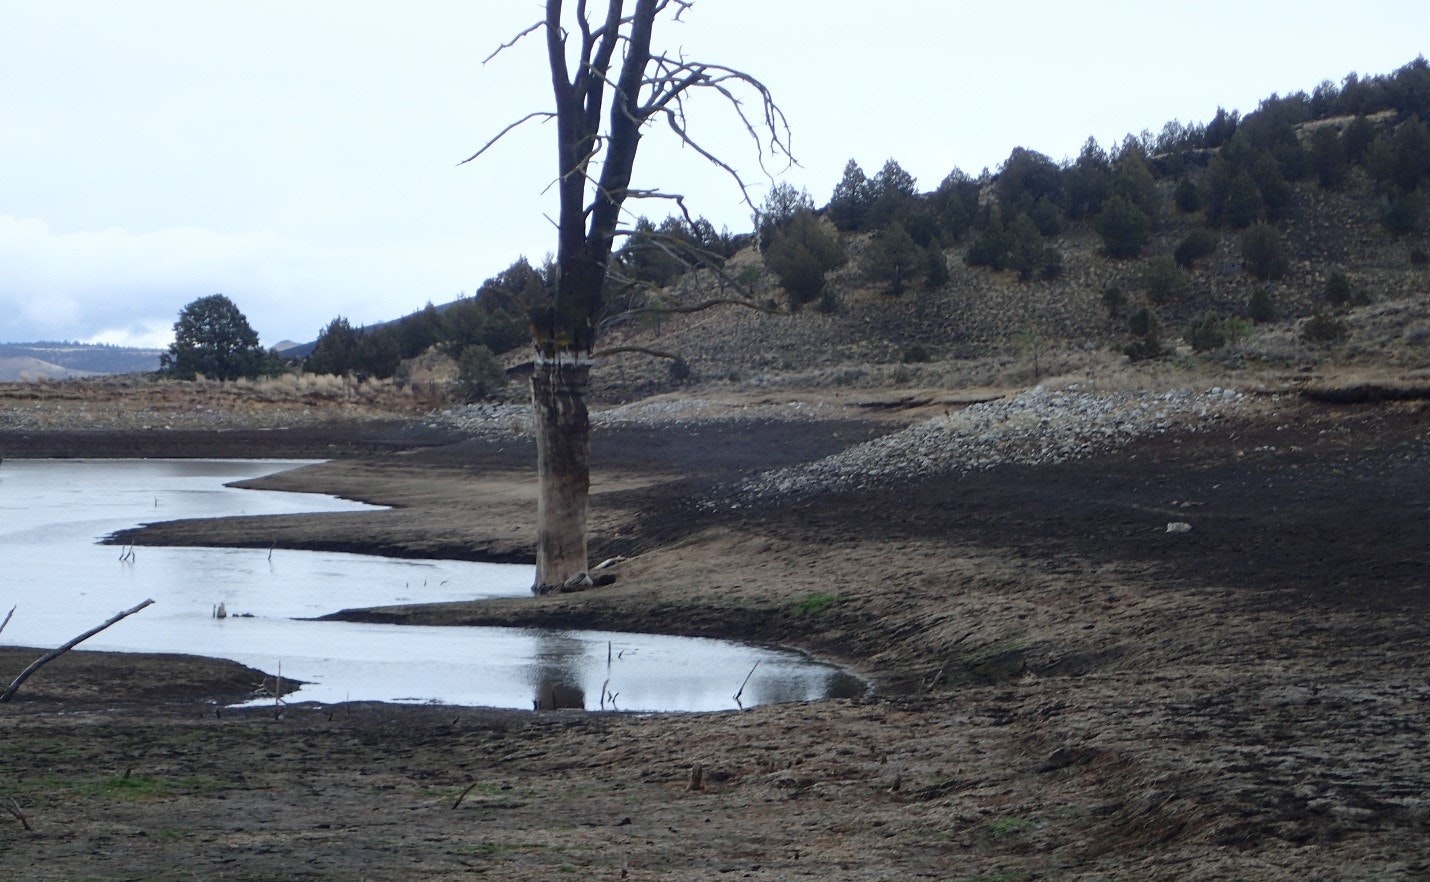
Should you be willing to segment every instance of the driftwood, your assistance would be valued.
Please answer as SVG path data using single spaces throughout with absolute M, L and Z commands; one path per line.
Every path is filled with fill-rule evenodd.
M 88 639 L 127 617 L 154 603 L 154 599 L 148 599 L 130 609 L 117 614 L 102 624 L 74 638 L 62 646 L 45 654 L 20 673 L 0 697 L 0 703 L 8 703 L 22 684 L 41 667 Z

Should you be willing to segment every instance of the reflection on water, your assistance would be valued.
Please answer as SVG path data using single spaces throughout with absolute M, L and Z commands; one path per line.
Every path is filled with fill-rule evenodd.
M 121 460 L 9 461 L 0 468 L 0 608 L 19 607 L 0 640 L 11 645 L 54 646 L 149 596 L 157 603 L 83 644 L 86 649 L 193 653 L 232 659 L 306 684 L 292 699 L 331 702 L 350 700 L 410 701 L 541 709 L 712 710 L 737 707 L 734 697 L 751 668 L 759 664 L 739 698 L 742 705 L 862 694 L 864 685 L 855 678 L 797 655 L 719 641 L 617 633 L 496 628 L 446 628 L 301 621 L 343 608 L 526 595 L 533 576 L 529 567 L 279 550 L 141 547 L 121 561 L 121 549 L 95 544 L 101 537 L 139 523 L 184 518 L 373 510 L 371 506 L 318 495 L 241 490 L 223 484 L 295 467 L 302 462 Z M 221 601 L 230 617 L 211 617 Z
M 584 653 L 581 643 L 572 637 L 561 632 L 540 631 L 537 636 L 532 663 L 528 669 L 533 691 L 532 707 L 538 710 L 558 710 L 564 708 L 586 708 L 585 692 L 581 680 L 580 662 Z M 604 693 L 600 698 L 604 704 Z

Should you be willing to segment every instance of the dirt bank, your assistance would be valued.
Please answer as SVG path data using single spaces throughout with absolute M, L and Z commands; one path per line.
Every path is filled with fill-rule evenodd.
M 0 833 L 0 877 L 448 878 L 475 873 L 506 879 L 580 878 L 963 879 L 1425 878 L 1430 875 L 1430 746 L 1427 614 L 1430 418 L 1416 401 L 1345 409 L 1283 400 L 1201 431 L 1168 431 L 1084 458 L 892 479 L 834 493 L 737 500 L 727 491 L 757 473 L 812 462 L 900 427 L 859 419 L 717 421 L 672 429 L 624 424 L 596 436 L 595 554 L 629 556 L 612 588 L 531 600 L 352 612 L 349 617 L 411 622 L 586 625 L 779 641 L 846 662 L 881 686 L 874 698 L 703 716 L 634 716 L 366 706 L 223 712 L 186 688 L 161 703 L 115 659 L 84 671 L 103 696 L 19 702 L 0 711 L 6 771 L 0 794 L 28 817 Z M 162 525 L 136 537 L 143 541 L 380 548 L 391 552 L 521 556 L 531 530 L 527 444 L 488 438 L 358 456 L 264 480 L 270 486 L 331 492 L 399 506 L 387 513 Z M 165 660 L 179 683 L 195 676 L 187 661 Z M 213 671 L 214 697 L 237 675 Z M 0 655 L 0 680 L 21 660 Z

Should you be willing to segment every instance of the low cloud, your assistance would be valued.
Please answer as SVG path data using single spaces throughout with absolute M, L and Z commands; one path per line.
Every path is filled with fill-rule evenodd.
M 342 313 L 358 324 L 387 320 L 420 307 L 427 301 L 441 302 L 473 287 L 464 273 L 452 270 L 464 260 L 459 248 L 435 247 L 420 253 L 402 249 L 324 249 L 266 232 L 230 233 L 187 227 L 136 233 L 117 226 L 97 231 L 58 232 L 41 220 L 0 215 L 0 264 L 7 268 L 0 282 L 0 339 L 15 341 L 65 339 L 162 348 L 172 340 L 172 325 L 183 306 L 199 297 L 221 292 L 235 301 L 268 346 L 282 339 L 310 340 L 331 318 Z

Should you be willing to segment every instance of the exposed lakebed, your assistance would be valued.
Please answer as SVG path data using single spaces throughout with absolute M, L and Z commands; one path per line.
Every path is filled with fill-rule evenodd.
M 530 567 L 291 550 L 139 547 L 132 552 L 98 543 L 104 536 L 142 523 L 187 518 L 373 510 L 373 506 L 320 495 L 237 489 L 225 484 L 303 465 L 300 461 L 208 460 L 9 460 L 0 469 L 0 613 L 18 608 L 0 640 L 9 645 L 54 646 L 148 597 L 157 603 L 84 643 L 84 649 L 138 652 L 181 652 L 231 659 L 306 684 L 289 700 L 331 702 L 350 700 L 410 701 L 526 708 L 540 706 L 692 711 L 735 708 L 737 691 L 743 705 L 859 694 L 864 684 L 841 671 L 790 652 L 703 639 L 586 631 L 381 625 L 309 620 L 343 608 L 523 596 L 533 580 Z M 212 616 L 221 602 L 229 616 Z

